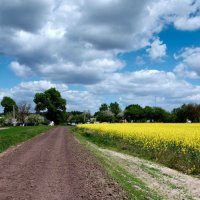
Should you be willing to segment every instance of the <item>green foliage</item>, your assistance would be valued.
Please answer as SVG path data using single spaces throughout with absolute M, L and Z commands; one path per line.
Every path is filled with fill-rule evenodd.
M 106 104 L 105 103 L 103 104 L 99 107 L 99 111 L 95 113 L 94 117 L 95 116 L 97 120 L 97 121 L 104 122 L 119 122 L 123 117 L 121 111 L 121 109 L 118 103 L 116 102 L 112 103 L 111 102 L 109 106 Z
M 6 113 L 4 117 L 4 126 L 11 126 L 12 124 L 13 116 L 11 112 L 10 113 Z
M 16 109 L 16 106 L 17 108 L 16 103 L 12 98 L 6 96 L 4 97 L 3 98 L 1 102 L 1 106 L 4 107 L 4 114 L 8 113 L 13 111 L 13 107 L 14 105 Z
M 27 117 L 26 121 L 28 125 L 36 125 L 43 124 L 45 122 L 45 118 L 42 116 L 38 114 L 31 114 Z
M 159 122 L 169 122 L 170 120 L 170 113 L 169 113 L 163 109 L 159 107 L 154 107 L 154 112 L 153 117 L 154 121 Z
M 159 107 L 151 107 L 147 106 L 144 108 L 137 104 L 134 104 L 130 105 L 125 108 L 124 117 L 126 119 L 130 122 L 130 121 L 137 122 L 146 122 L 147 120 L 150 122 L 170 122 L 171 120 L 171 118 L 170 113 Z
M 5 118 L 0 116 L 0 126 L 4 126 L 5 124 Z
M 67 121 L 69 123 L 74 123 L 78 124 L 81 123 L 85 123 L 89 121 L 91 117 L 91 113 L 90 115 L 89 110 L 88 112 L 72 111 L 70 113 L 69 111 L 66 115 Z
M 136 104 L 131 104 L 133 105 L 130 105 L 125 108 L 125 112 L 124 114 L 125 118 L 129 121 L 135 121 L 133 122 L 141 121 L 143 119 L 144 115 L 143 109 L 140 105 Z
M 58 91 L 54 88 L 50 88 L 43 93 L 36 93 L 34 99 L 34 101 L 36 105 L 35 110 L 39 113 L 43 111 L 44 112 L 46 112 L 46 115 L 47 119 L 53 121 L 57 124 L 64 122 L 66 117 L 66 100 L 62 98 L 60 92 Z
M 173 119 L 174 121 L 179 122 L 186 122 L 187 120 L 191 120 L 193 122 L 200 122 L 200 105 L 196 104 L 183 104 L 181 107 L 173 109 L 172 113 Z
M 101 111 L 105 111 L 109 110 L 109 109 L 108 105 L 104 103 L 104 104 L 101 105 L 99 109 L 100 113 Z
M 100 111 L 96 113 L 95 112 L 95 116 L 97 120 L 97 121 L 102 122 L 114 122 L 114 115 L 111 111 L 107 110 L 105 111 Z
M 5 150 L 11 146 L 12 146 L 27 140 L 37 135 L 50 129 L 52 127 L 46 126 L 35 126 L 33 127 L 13 127 L 8 129 L 0 130 L 0 153 Z
M 119 104 L 116 102 L 112 103 L 111 102 L 109 108 L 110 110 L 114 115 L 116 117 L 121 111 Z
M 46 108 L 47 100 L 46 99 L 46 95 L 43 93 L 36 93 L 34 99 L 34 103 L 35 101 L 36 107 L 35 108 L 36 112 L 44 111 Z
M 152 107 L 148 106 L 147 106 L 142 110 L 144 111 L 145 121 L 148 120 L 151 122 L 154 120 L 154 109 Z

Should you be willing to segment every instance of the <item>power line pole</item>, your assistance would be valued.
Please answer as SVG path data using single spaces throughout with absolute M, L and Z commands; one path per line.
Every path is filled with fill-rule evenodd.
M 13 104 L 13 119 L 15 119 L 15 106 Z
M 17 125 L 16 124 L 16 120 L 15 116 L 16 118 L 15 107 L 13 104 L 13 121 L 12 119 L 13 123 L 13 126 Z

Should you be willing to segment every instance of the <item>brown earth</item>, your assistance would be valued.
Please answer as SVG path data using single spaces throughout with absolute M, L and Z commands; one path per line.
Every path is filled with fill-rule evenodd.
M 42 135 L 39 136 L 29 141 L 24 143 L 18 147 L 4 153 L 0 158 L 0 200 L 76 200 L 83 199 L 102 200 L 107 199 L 112 200 L 118 200 L 127 199 L 126 195 L 118 185 L 108 177 L 106 173 L 91 154 L 82 146 L 74 138 L 69 132 L 69 130 L 65 128 L 55 128 Z

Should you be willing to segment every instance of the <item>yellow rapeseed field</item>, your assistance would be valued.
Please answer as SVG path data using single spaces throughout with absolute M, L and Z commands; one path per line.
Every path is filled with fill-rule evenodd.
M 128 123 L 122 124 L 88 124 L 78 125 L 84 135 L 93 142 L 104 146 L 116 148 L 120 150 L 126 150 L 136 155 L 149 159 L 154 160 L 165 165 L 179 170 L 189 174 L 200 174 L 200 124 L 174 124 L 160 123 Z
M 79 128 L 84 128 L 96 131 L 100 134 L 106 134 L 119 136 L 125 139 L 131 140 L 133 139 L 138 140 L 142 140 L 146 146 L 158 148 L 162 142 L 162 149 L 165 144 L 174 143 L 183 147 L 183 152 L 186 147 L 190 147 L 200 151 L 200 124 L 180 124 L 148 123 L 125 123 L 123 124 L 86 124 L 78 125 Z

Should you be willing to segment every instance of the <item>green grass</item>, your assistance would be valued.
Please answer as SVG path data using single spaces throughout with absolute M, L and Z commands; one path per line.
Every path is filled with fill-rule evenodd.
M 29 127 L 12 127 L 8 129 L 6 129 L 0 130 L 0 153 L 4 151 L 10 147 L 16 145 L 29 139 L 37 135 L 50 129 L 52 127 L 46 126 L 33 126 Z
M 97 158 L 99 162 L 99 164 L 103 166 L 111 177 L 126 191 L 130 200 L 140 200 L 149 199 L 158 200 L 162 200 L 165 198 L 158 194 L 154 191 L 153 191 L 141 180 L 135 177 L 117 164 L 114 160 L 104 154 L 87 143 L 87 138 L 82 135 L 79 130 L 75 129 L 72 129 L 73 132 L 76 138 L 90 150 Z
M 121 136 L 116 136 L 108 134 L 103 134 L 84 129 L 78 129 L 77 127 L 77 131 L 88 140 L 102 147 L 107 148 L 135 156 L 148 160 L 156 162 L 168 167 L 174 169 L 181 171 L 187 174 L 194 175 L 198 177 L 200 174 L 200 154 L 198 150 L 188 147 L 185 152 L 181 151 L 182 146 L 174 143 L 169 143 L 166 148 L 161 148 L 159 149 L 155 148 L 151 148 L 145 145 L 144 141 L 134 139 L 130 140 L 130 139 L 126 140 L 120 137 Z

